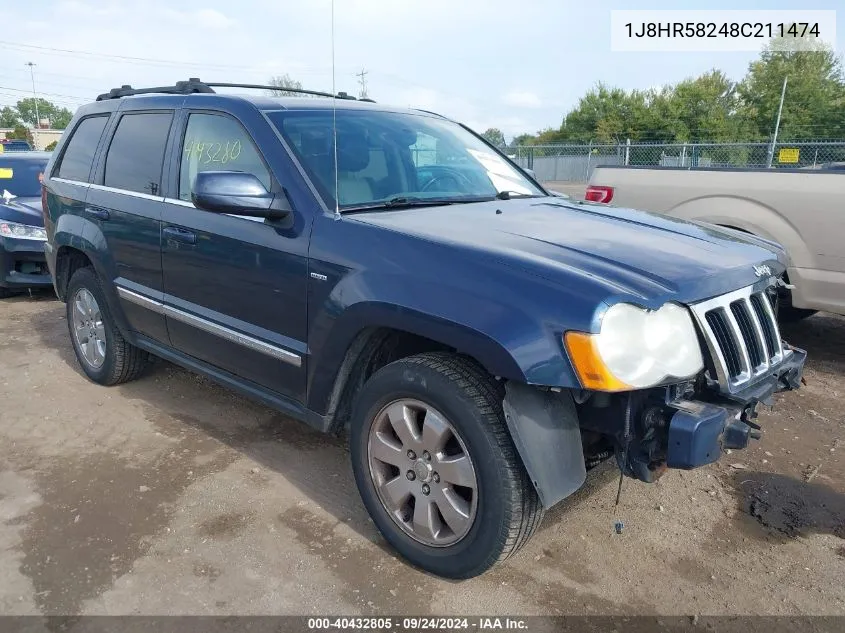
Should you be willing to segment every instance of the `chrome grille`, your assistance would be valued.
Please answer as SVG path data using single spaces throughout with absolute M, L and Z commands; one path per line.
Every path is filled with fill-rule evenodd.
M 718 381 L 723 390 L 732 393 L 739 391 L 767 373 L 781 363 L 790 350 L 783 348 L 775 315 L 765 290 L 755 290 L 752 286 L 690 306 L 704 337 L 716 374 L 713 378 Z

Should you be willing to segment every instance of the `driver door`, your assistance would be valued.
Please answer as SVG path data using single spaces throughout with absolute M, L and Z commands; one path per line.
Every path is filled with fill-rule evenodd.
M 270 190 L 275 179 L 253 139 L 241 123 L 225 113 L 190 110 L 185 118 L 179 158 L 173 165 L 179 170 L 176 198 L 166 198 L 162 232 L 162 258 L 164 287 L 168 330 L 172 346 L 187 355 L 298 402 L 304 401 L 306 344 L 307 246 L 311 220 L 295 222 L 296 228 L 283 230 L 258 218 L 210 212 L 195 208 L 191 201 L 191 187 L 198 171 L 232 170 L 252 173 Z

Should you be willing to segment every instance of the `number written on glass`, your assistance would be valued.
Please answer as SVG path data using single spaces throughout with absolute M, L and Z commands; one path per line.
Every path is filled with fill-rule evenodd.
M 213 141 L 207 142 L 192 140 L 186 141 L 184 148 L 185 157 L 190 160 L 192 159 L 196 160 L 198 164 L 210 164 L 215 163 L 226 164 L 237 160 L 241 153 L 241 141 L 237 139 L 221 142 L 217 142 Z

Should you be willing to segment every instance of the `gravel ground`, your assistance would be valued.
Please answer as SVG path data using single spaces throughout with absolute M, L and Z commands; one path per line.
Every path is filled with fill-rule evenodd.
M 845 411 L 845 319 L 822 314 L 785 329 L 786 338 L 810 352 L 805 389 L 778 396 L 776 409 L 761 411 L 764 437 L 749 450 L 729 454 L 718 464 L 689 472 L 670 471 L 656 486 L 625 480 L 621 507 L 613 509 L 616 481 L 612 467 L 593 470 L 584 489 L 549 513 L 538 535 L 518 556 L 479 578 L 455 584 L 411 569 L 391 553 L 375 530 L 357 497 L 344 441 L 317 434 L 275 412 L 233 394 L 196 375 L 160 361 L 139 381 L 114 388 L 100 388 L 83 377 L 74 359 L 67 332 L 63 305 L 48 295 L 0 301 L 0 614 L 774 614 L 845 614 Z M 617 517 L 626 523 L 622 535 L 613 533 Z

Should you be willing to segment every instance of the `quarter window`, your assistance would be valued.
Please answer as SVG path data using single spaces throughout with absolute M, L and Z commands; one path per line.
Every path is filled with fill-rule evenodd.
M 104 178 L 104 185 L 120 189 L 153 195 L 161 195 L 161 185 L 162 169 L 167 139 L 172 118 L 172 112 L 157 112 L 153 113 L 124 114 L 120 120 L 107 154 Z
M 55 175 L 61 178 L 83 182 L 89 182 L 89 177 L 95 153 L 109 116 L 91 116 L 82 120 L 77 126 L 69 140 Z
M 190 200 L 197 173 L 205 171 L 237 171 L 254 174 L 268 190 L 272 184 L 270 174 L 248 134 L 240 124 L 227 116 L 197 113 L 189 115 L 181 156 L 179 198 L 183 200 Z

